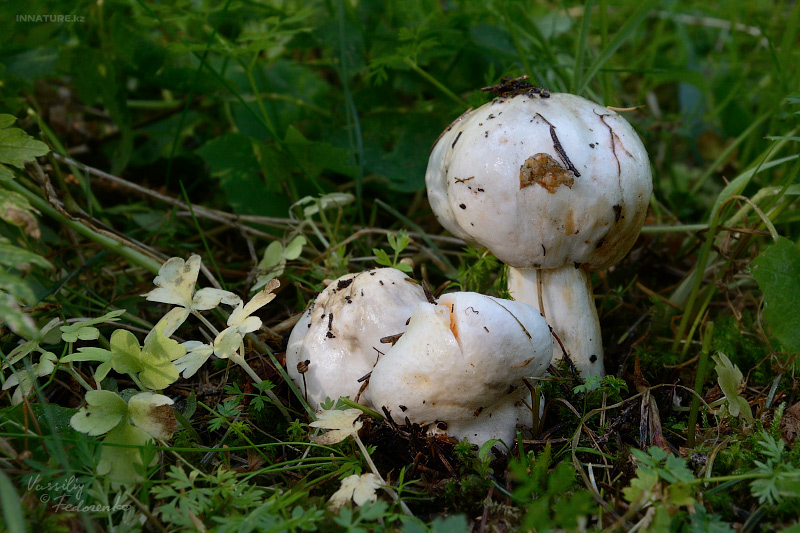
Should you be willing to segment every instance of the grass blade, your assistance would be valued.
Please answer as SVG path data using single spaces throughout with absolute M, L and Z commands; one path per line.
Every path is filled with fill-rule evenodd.
M 571 89 L 574 93 L 577 87 L 581 84 L 581 74 L 583 70 L 583 65 L 586 52 L 586 45 L 589 28 L 589 24 L 591 19 L 591 12 L 593 5 L 593 0 L 585 0 L 581 30 L 578 38 L 577 49 L 575 55 L 575 62 L 573 74 L 573 81 Z
M 19 497 L 14 486 L 11 481 L 5 473 L 0 470 L 0 506 L 4 520 L 6 530 L 10 533 L 25 533 L 26 529 Z
M 629 39 L 640 24 L 655 5 L 655 0 L 649 0 L 642 3 L 623 25 L 618 31 L 614 38 L 588 68 L 585 75 L 581 77 L 581 81 L 575 88 L 575 93 L 580 95 L 585 91 L 586 87 L 595 75 L 625 41 Z

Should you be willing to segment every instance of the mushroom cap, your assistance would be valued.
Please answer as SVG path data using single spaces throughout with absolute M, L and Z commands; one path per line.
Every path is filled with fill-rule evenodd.
M 385 406 L 398 422 L 405 419 L 424 426 L 444 422 L 450 435 L 479 444 L 491 438 L 512 439 L 521 399 L 529 394 L 522 381 L 522 377 L 542 375 L 548 366 L 552 355 L 552 339 L 548 326 L 539 311 L 524 303 L 499 299 L 474 293 L 451 293 L 442 297 L 438 304 L 420 303 L 414 310 L 407 330 L 394 346 L 380 358 L 374 368 L 365 394 L 370 404 L 379 412 Z
M 362 384 L 357 380 L 370 372 L 381 352 L 386 352 L 391 344 L 381 344 L 380 338 L 405 332 L 408 320 L 417 304 L 427 301 L 423 289 L 401 271 L 393 268 L 382 268 L 340 277 L 325 288 L 303 315 L 293 329 L 287 345 L 286 360 L 288 373 L 297 386 L 306 393 L 309 404 L 315 409 L 328 397 L 335 400 L 342 396 L 355 398 Z M 298 368 L 298 363 L 308 361 L 308 368 L 303 377 Z
M 640 139 L 629 123 L 616 113 L 581 97 L 557 92 L 549 97 L 524 94 L 499 98 L 463 115 L 437 141 L 430 156 L 426 179 L 429 201 L 440 223 L 454 235 L 487 247 L 503 262 L 517 268 L 554 268 L 578 262 L 591 270 L 604 269 L 619 261 L 631 248 L 642 226 L 652 190 L 652 179 L 648 155 Z

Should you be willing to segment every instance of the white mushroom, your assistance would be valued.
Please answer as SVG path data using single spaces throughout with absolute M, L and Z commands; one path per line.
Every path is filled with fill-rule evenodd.
M 632 246 L 642 226 L 652 190 L 651 172 L 647 152 L 633 128 L 618 114 L 602 106 L 571 94 L 551 94 L 527 85 L 463 115 L 443 134 L 432 150 L 426 176 L 429 201 L 440 223 L 454 235 L 485 246 L 510 267 L 508 287 L 513 297 L 541 310 L 584 377 L 604 374 L 601 332 L 592 294 L 589 271 L 605 269 L 621 260 Z M 554 359 L 561 357 L 561 349 L 555 348 Z
M 287 345 L 286 358 L 288 374 L 306 396 L 309 403 L 315 410 L 328 397 L 335 400 L 342 396 L 356 397 L 362 384 L 358 380 L 370 372 L 380 353 L 389 349 L 391 345 L 380 343 L 381 338 L 404 332 L 408 320 L 417 304 L 427 301 L 423 289 L 401 271 L 391 268 L 383 268 L 343 276 L 333 282 L 321 292 L 293 329 Z
M 451 293 L 441 297 L 437 304 L 421 303 L 414 310 L 407 330 L 392 348 L 380 357 L 372 372 L 366 394 L 368 402 L 379 412 L 385 407 L 397 423 L 408 421 L 478 444 L 497 437 L 510 446 L 513 441 L 516 424 L 520 422 L 530 423 L 531 411 L 524 401 L 530 399 L 530 393 L 523 383 L 523 378 L 543 375 L 550 362 L 553 342 L 549 328 L 539 311 L 523 303 L 499 299 L 474 293 Z

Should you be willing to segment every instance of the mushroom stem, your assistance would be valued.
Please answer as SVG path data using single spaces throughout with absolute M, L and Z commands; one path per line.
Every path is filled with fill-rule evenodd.
M 584 379 L 594 376 L 604 377 L 602 337 L 589 274 L 585 269 L 569 265 L 554 269 L 521 269 L 509 267 L 508 286 L 511 296 L 515 299 L 539 309 L 562 342 L 573 363 Z M 554 345 L 553 361 L 562 360 L 561 347 Z

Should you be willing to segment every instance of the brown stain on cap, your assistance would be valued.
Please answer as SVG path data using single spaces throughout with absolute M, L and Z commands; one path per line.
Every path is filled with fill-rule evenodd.
M 565 217 L 565 235 L 572 235 L 575 231 L 574 210 L 568 210 Z
M 573 174 L 547 153 L 537 153 L 527 159 L 520 168 L 520 189 L 536 184 L 542 186 L 552 195 L 562 184 L 571 189 L 574 182 Z

